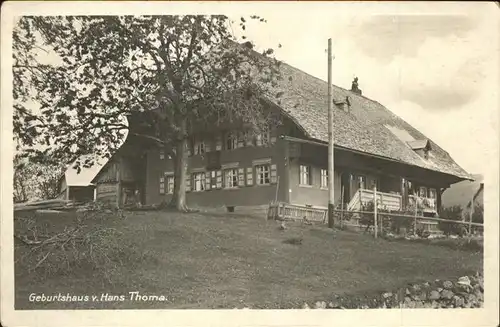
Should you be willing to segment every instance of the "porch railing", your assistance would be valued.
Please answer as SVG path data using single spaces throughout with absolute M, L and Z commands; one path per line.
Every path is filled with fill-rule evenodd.
M 423 211 L 424 212 L 437 212 L 437 209 L 436 200 L 432 198 L 421 197 L 414 195 L 409 195 L 408 200 L 408 205 L 411 207 L 415 207 L 415 203 L 416 204 L 418 205 L 418 209 Z
M 377 204 L 378 208 L 393 211 L 397 211 L 403 209 L 403 201 L 401 195 L 397 194 L 382 192 L 377 192 Z M 347 210 L 360 210 L 363 204 L 373 202 L 374 198 L 372 189 L 359 189 L 355 194 L 347 206 Z M 418 204 L 418 210 L 424 212 L 436 213 L 437 209 L 436 200 L 431 198 L 421 197 L 414 195 L 409 195 L 408 200 L 408 205 L 415 208 L 415 204 Z
M 377 192 L 377 208 L 384 209 L 392 211 L 400 210 L 402 207 L 402 196 L 398 194 L 387 193 L 381 192 Z M 365 189 L 359 189 L 354 195 L 347 207 L 348 210 L 360 210 L 362 207 L 362 205 L 374 201 L 374 194 L 373 190 Z

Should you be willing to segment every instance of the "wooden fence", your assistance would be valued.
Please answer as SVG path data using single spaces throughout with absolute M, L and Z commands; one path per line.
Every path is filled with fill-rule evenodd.
M 425 210 L 419 210 L 419 206 L 415 206 L 414 214 L 404 214 L 400 212 L 395 212 L 387 211 L 379 212 L 378 200 L 382 198 L 377 193 L 376 187 L 371 193 L 374 205 L 372 211 L 364 211 L 351 208 L 343 209 L 334 209 L 335 221 L 337 227 L 354 227 L 359 229 L 363 228 L 373 230 L 376 239 L 379 233 L 386 233 L 388 229 L 392 231 L 395 226 L 401 226 L 412 234 L 416 234 L 420 232 L 431 234 L 443 234 L 439 224 L 454 224 L 454 226 L 459 226 L 460 232 L 464 232 L 470 234 L 483 232 L 483 224 L 475 223 L 471 221 L 458 221 L 436 217 L 428 217 L 424 215 Z M 327 208 L 317 208 L 279 202 L 273 202 L 268 206 L 267 219 L 290 220 L 307 220 L 313 222 L 325 223 L 327 218 L 328 212 Z M 402 220 L 406 220 L 406 224 L 401 224 Z
M 267 215 L 268 219 L 287 220 L 303 220 L 305 219 L 314 222 L 318 222 L 325 223 L 327 216 L 327 209 L 296 205 L 280 202 L 272 202 L 269 206 Z

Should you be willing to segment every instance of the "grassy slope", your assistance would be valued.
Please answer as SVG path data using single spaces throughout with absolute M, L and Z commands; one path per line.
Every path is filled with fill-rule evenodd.
M 276 222 L 260 219 L 233 215 L 181 214 L 154 212 L 127 213 L 127 219 L 117 225 L 144 255 L 147 259 L 126 263 L 114 276 L 112 285 L 108 285 L 90 271 L 76 272 L 70 276 L 34 277 L 16 270 L 16 309 L 68 308 L 227 308 L 248 306 L 255 308 L 282 308 L 299 307 L 304 301 L 329 300 L 334 295 L 357 295 L 390 290 L 403 286 L 407 283 L 427 280 L 456 278 L 482 269 L 482 255 L 422 244 L 392 243 L 366 235 L 340 231 L 334 232 L 323 227 L 291 226 L 285 231 L 278 230 Z M 53 303 L 31 303 L 27 300 L 29 293 L 41 293 L 50 294 L 65 293 L 90 295 L 103 293 L 128 295 L 128 291 L 138 291 L 145 294 L 166 295 L 170 301 L 161 302 Z M 293 236 L 303 236 L 303 245 L 284 244 L 283 240 Z

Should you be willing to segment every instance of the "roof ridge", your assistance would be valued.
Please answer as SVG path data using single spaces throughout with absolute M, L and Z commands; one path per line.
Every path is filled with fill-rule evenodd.
M 356 93 L 351 90 L 337 85 L 332 83 L 332 86 L 336 88 L 349 93 L 355 96 L 363 98 L 379 105 L 387 109 L 384 105 L 377 101 L 362 94 L 360 94 Z M 292 69 L 298 71 L 324 83 L 327 85 L 329 81 L 326 81 L 299 68 L 293 66 L 285 61 L 281 60 L 277 60 L 281 63 L 286 65 Z

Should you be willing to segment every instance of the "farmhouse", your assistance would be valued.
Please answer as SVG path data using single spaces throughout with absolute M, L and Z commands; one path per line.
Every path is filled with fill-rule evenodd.
M 265 205 L 274 201 L 326 209 L 328 201 L 328 173 L 327 169 L 328 141 L 327 83 L 282 62 L 280 67 L 283 78 L 276 90 L 284 93 L 280 99 L 265 99 L 269 109 L 279 114 L 282 123 L 268 133 L 252 136 L 240 126 L 226 126 L 220 129 L 200 130 L 191 136 L 188 162 L 187 203 L 192 206 L 223 206 L 232 207 Z M 400 210 L 419 202 L 424 214 L 435 215 L 440 207 L 442 194 L 451 184 L 472 178 L 450 156 L 445 150 L 379 103 L 363 96 L 356 78 L 350 90 L 333 86 L 335 147 L 334 178 L 336 204 L 343 201 L 348 209 L 359 209 L 362 203 L 373 200 L 373 186 L 377 185 L 379 204 L 390 210 Z M 130 135 L 123 147 L 95 177 L 97 200 L 107 200 L 122 205 L 132 198 L 146 204 L 160 203 L 171 198 L 174 185 L 174 164 L 162 149 L 147 145 L 142 141 Z M 130 130 L 135 125 L 131 120 Z

